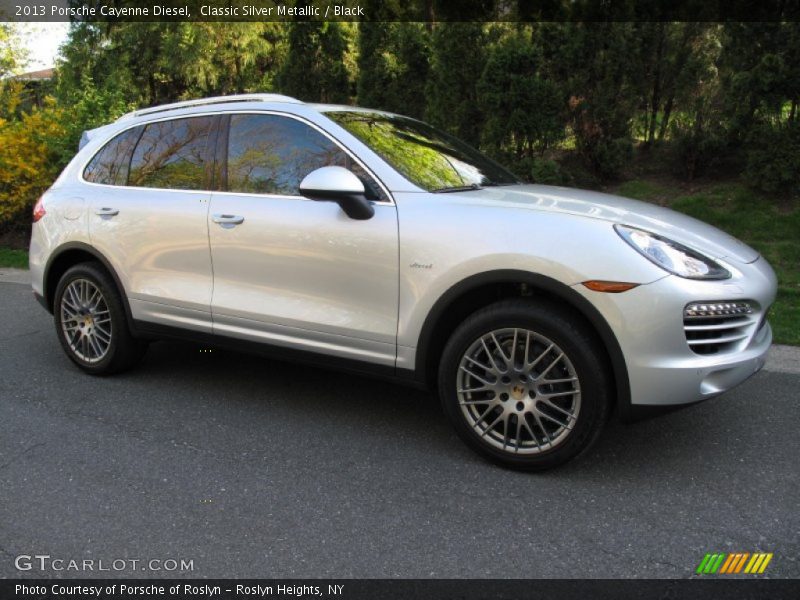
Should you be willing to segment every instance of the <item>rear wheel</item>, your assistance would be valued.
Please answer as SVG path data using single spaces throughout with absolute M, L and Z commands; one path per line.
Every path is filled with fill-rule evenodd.
M 439 390 L 444 409 L 459 435 L 470 447 L 490 459 L 505 466 L 526 470 L 542 470 L 562 464 L 586 450 L 597 437 L 607 419 L 609 404 L 609 382 L 601 349 L 590 332 L 569 313 L 553 305 L 521 300 L 510 300 L 491 305 L 475 313 L 456 329 L 444 350 L 439 373 Z
M 123 371 L 137 364 L 146 350 L 147 344 L 133 337 L 129 329 L 122 299 L 112 279 L 98 263 L 88 262 L 76 265 L 67 270 L 60 280 L 56 289 L 54 304 L 54 317 L 57 334 L 64 350 L 72 361 L 84 371 L 94 374 L 109 374 Z

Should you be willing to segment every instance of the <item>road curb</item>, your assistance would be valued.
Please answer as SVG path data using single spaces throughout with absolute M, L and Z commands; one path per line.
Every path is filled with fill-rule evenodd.
M 0 268 L 0 283 L 7 283 L 30 284 L 30 275 L 29 271 L 25 269 L 7 268 Z

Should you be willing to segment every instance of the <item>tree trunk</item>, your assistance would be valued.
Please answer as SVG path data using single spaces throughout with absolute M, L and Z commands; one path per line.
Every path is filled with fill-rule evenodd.
M 695 117 L 695 121 L 693 129 L 693 138 L 692 145 L 687 158 L 687 177 L 689 182 L 693 181 L 695 175 L 698 159 L 698 152 L 696 142 L 700 137 L 703 126 L 703 116 L 702 111 L 698 110 Z
M 433 0 L 426 0 L 425 5 L 425 13 L 427 20 L 425 24 L 425 27 L 429 35 L 433 32 L 435 19 L 436 17 L 435 13 Z
M 237 93 L 243 93 L 244 89 L 242 83 L 243 83 L 242 70 L 241 59 L 240 54 L 236 52 L 234 61 L 235 71 L 235 88 Z
M 668 99 L 665 105 L 664 112 L 659 130 L 658 137 L 659 140 L 663 140 L 665 137 L 674 101 L 674 92 Z
M 663 88 L 668 95 L 667 101 L 665 105 L 664 112 L 661 125 L 659 129 L 658 139 L 663 140 L 666 135 L 669 120 L 673 106 L 680 74 L 682 73 L 691 54 L 692 48 L 691 40 L 693 36 L 700 33 L 700 27 L 695 24 L 688 23 L 683 25 L 684 28 L 679 45 L 677 57 L 673 66 L 668 75 L 665 75 Z
M 150 96 L 147 100 L 146 105 L 151 106 L 155 104 L 156 100 L 156 85 L 154 76 L 151 72 L 148 77 L 148 81 L 149 93 Z
M 659 23 L 659 36 L 656 54 L 652 95 L 650 103 L 651 107 L 650 121 L 645 141 L 647 145 L 651 145 L 654 140 L 657 123 L 657 117 L 659 108 L 661 101 L 661 88 L 662 84 L 661 79 L 662 65 L 664 46 L 664 22 Z

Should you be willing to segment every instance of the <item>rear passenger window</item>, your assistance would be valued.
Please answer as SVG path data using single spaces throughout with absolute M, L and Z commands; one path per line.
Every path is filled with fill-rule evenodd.
M 86 167 L 83 174 L 84 180 L 94 183 L 122 186 L 126 185 L 132 154 L 137 141 L 142 132 L 143 127 L 137 127 L 127 130 L 118 135 L 106 144 L 94 157 Z
M 207 147 L 209 135 L 213 122 L 213 117 L 193 117 L 152 123 L 147 125 L 133 153 L 128 179 L 128 186 L 172 189 L 195 190 L 207 189 L 206 179 Z
M 255 114 L 238 114 L 231 117 L 228 137 L 227 156 L 227 190 L 234 192 L 300 196 L 299 187 L 301 181 L 307 174 L 323 166 L 341 166 L 351 170 L 364 181 L 368 197 L 384 200 L 379 187 L 351 157 L 324 135 L 311 127 L 295 119 L 273 115 Z

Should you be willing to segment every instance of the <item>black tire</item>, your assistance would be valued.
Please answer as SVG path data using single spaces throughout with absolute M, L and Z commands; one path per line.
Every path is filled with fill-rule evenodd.
M 69 358 L 82 370 L 93 375 L 104 375 L 122 372 L 134 366 L 140 361 L 147 349 L 147 342 L 135 338 L 130 331 L 122 298 L 113 280 L 101 264 L 94 262 L 85 262 L 73 266 L 65 272 L 59 281 L 55 293 L 53 309 L 56 332 L 63 349 Z M 78 280 L 87 280 L 97 288 L 107 307 L 110 318 L 110 341 L 103 356 L 95 362 L 87 361 L 73 349 L 62 325 L 64 314 L 62 307 L 63 299 L 69 285 Z
M 611 397 L 610 378 L 604 351 L 592 333 L 571 313 L 551 303 L 520 299 L 514 299 L 494 303 L 472 314 L 453 333 L 444 349 L 438 375 L 439 392 L 444 411 L 458 434 L 469 447 L 495 463 L 518 470 L 535 471 L 557 467 L 586 451 L 598 437 L 608 417 Z M 463 408 L 457 392 L 462 359 L 468 350 L 475 348 L 481 338 L 491 332 L 517 329 L 535 332 L 552 342 L 564 353 L 578 382 L 559 385 L 578 386 L 579 395 L 567 396 L 566 402 L 579 402 L 575 418 L 561 417 L 572 426 L 556 430 L 564 437 L 547 448 L 545 442 L 540 449 L 533 431 L 542 432 L 535 424 L 530 428 L 531 434 L 522 433 L 520 447 L 531 454 L 516 453 L 503 439 L 502 448 L 498 448 L 500 430 L 491 428 L 479 418 L 470 424 L 469 408 Z M 503 414 L 507 420 L 513 403 L 522 411 L 522 402 L 515 401 L 517 397 L 538 407 L 544 406 L 537 398 L 536 390 L 530 391 L 518 384 L 513 386 L 514 398 L 495 389 L 485 391 L 477 398 L 495 398 L 493 411 L 487 421 Z M 522 417 L 513 414 L 509 423 L 503 420 L 496 427 L 503 427 L 503 438 L 507 435 L 506 428 L 520 430 L 519 418 L 534 419 L 533 411 Z M 476 404 L 478 411 L 488 410 L 490 401 L 485 404 L 469 401 L 464 404 Z M 491 435 L 479 434 L 474 426 L 483 427 Z M 507 357 L 511 358 L 514 342 L 509 342 Z M 487 371 L 480 371 L 483 377 L 496 382 Z M 488 349 L 483 364 L 492 362 Z M 558 427 L 541 418 L 547 427 Z M 526 434 L 530 445 L 524 447 Z M 563 361 L 558 369 L 567 369 Z M 511 380 L 517 371 L 509 371 Z M 551 392 L 557 388 L 547 387 Z

